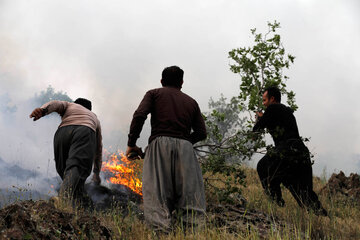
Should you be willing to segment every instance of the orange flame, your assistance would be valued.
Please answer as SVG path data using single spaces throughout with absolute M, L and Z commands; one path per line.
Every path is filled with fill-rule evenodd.
M 114 153 L 109 156 L 107 161 L 102 165 L 102 171 L 106 172 L 110 172 L 113 176 L 108 179 L 107 182 L 111 182 L 113 184 L 120 184 L 128 187 L 137 194 L 142 195 L 142 181 L 138 178 L 135 170 L 139 168 L 138 164 L 134 161 L 130 161 L 123 153 L 119 152 L 118 154 Z M 122 157 L 120 161 L 118 157 Z

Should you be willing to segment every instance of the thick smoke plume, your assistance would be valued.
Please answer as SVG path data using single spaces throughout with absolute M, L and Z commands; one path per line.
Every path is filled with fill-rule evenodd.
M 11 193 L 21 198 L 36 198 L 47 195 L 50 196 L 55 194 L 55 190 L 59 184 L 60 180 L 58 177 L 54 166 L 52 140 L 60 120 L 54 116 L 50 116 L 44 121 L 33 122 L 29 117 L 32 109 L 40 105 L 40 96 L 35 96 L 26 100 L 12 100 L 7 93 L 0 96 L 1 101 L 0 110 L 0 131 L 2 135 L 2 139 L 0 143 L 0 166 L 2 173 L 0 176 L 0 186 L 2 199 L 0 199 L 2 203 L 9 201 L 14 197 Z M 24 194 L 17 194 L 20 192 Z

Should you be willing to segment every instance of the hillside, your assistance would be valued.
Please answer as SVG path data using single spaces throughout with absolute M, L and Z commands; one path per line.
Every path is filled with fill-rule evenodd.
M 208 210 L 207 224 L 205 228 L 196 232 L 187 231 L 185 235 L 182 228 L 178 223 L 172 234 L 167 235 L 155 233 L 149 229 L 143 221 L 141 207 L 131 198 L 127 205 L 123 203 L 116 205 L 110 203 L 106 210 L 89 212 L 82 210 L 74 210 L 66 204 L 53 201 L 19 201 L 0 210 L 0 217 L 1 239 L 112 239 L 260 239 L 360 239 L 360 200 L 357 195 L 350 195 L 349 193 L 357 192 L 360 182 L 358 174 L 348 178 L 343 174 L 334 175 L 328 182 L 317 177 L 314 178 L 314 186 L 324 206 L 329 211 L 329 217 L 319 217 L 305 211 L 299 207 L 288 191 L 284 188 L 285 207 L 281 208 L 268 201 L 263 193 L 255 169 L 246 169 L 246 185 L 243 189 L 242 196 L 238 195 L 233 198 L 238 202 L 234 204 L 220 204 L 208 194 L 207 196 Z

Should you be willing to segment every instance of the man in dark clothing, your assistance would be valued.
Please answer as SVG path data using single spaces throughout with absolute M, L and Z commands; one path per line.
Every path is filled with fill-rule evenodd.
M 265 113 L 257 112 L 257 121 L 253 129 L 256 132 L 266 128 L 271 135 L 275 143 L 275 147 L 268 150 L 267 154 L 258 162 L 257 169 L 260 180 L 266 194 L 280 206 L 284 205 L 280 186 L 281 182 L 287 189 L 288 188 L 300 206 L 313 210 L 316 214 L 323 215 L 327 215 L 326 211 L 322 206 L 316 194 L 313 190 L 312 175 L 312 166 L 310 158 L 310 154 L 299 135 L 297 124 L 292 109 L 280 103 L 281 99 L 281 94 L 278 88 L 274 87 L 268 87 L 263 94 L 263 103 L 266 108 Z
M 95 114 L 91 110 L 91 103 L 88 99 L 79 98 L 73 103 L 62 101 L 51 101 L 38 108 L 34 109 L 30 116 L 35 121 L 48 114 L 56 112 L 61 116 L 62 120 L 60 125 L 54 136 L 54 150 L 56 169 L 63 181 L 60 188 L 59 195 L 62 198 L 69 198 L 74 202 L 79 202 L 85 206 L 89 203 L 90 199 L 84 194 L 84 187 L 85 181 L 90 174 L 94 164 L 93 175 L 93 180 L 96 184 L 100 183 L 99 173 L 102 165 L 102 139 L 100 122 Z
M 180 90 L 183 83 L 183 72 L 177 65 L 163 69 L 161 82 L 163 87 L 151 90 L 147 92 L 133 116 L 128 137 L 127 155 L 131 152 L 141 152 L 136 143 L 148 114 L 151 113 L 151 134 L 145 155 L 143 171 L 143 195 L 145 220 L 156 229 L 169 231 L 171 227 L 173 211 L 183 212 L 183 220 L 189 223 L 199 224 L 205 213 L 205 200 L 203 182 L 201 170 L 193 149 L 193 144 L 206 138 L 206 127 L 197 102 Z

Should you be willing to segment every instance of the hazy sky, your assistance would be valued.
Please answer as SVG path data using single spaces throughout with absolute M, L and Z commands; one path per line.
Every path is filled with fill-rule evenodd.
M 255 27 L 263 33 L 267 28 L 267 22 L 277 20 L 282 24 L 280 32 L 286 51 L 296 56 L 295 64 L 286 72 L 289 77 L 288 87 L 296 92 L 296 98 L 299 109 L 296 113 L 300 134 L 312 138 L 308 148 L 315 154 L 314 174 L 320 175 L 325 168 L 328 173 L 343 170 L 347 173 L 360 171 L 360 112 L 357 105 L 360 88 L 360 2 L 356 0 L 207 0 L 161 0 L 121 1 L 117 0 L 97 1 L 0 0 L 0 96 L 7 94 L 14 104 L 19 105 L 50 85 L 67 93 L 71 98 L 84 97 L 92 99 L 94 111 L 102 122 L 104 138 L 113 140 L 114 144 L 124 150 L 126 146 L 126 136 L 133 112 L 148 89 L 159 87 L 161 72 L 165 66 L 177 65 L 185 70 L 183 91 L 197 99 L 202 110 L 206 111 L 209 97 L 218 98 L 221 93 L 230 98 L 238 93 L 240 78 L 229 71 L 228 53 L 231 49 L 252 44 L 250 29 Z M 17 121 L 11 121 L 15 134 L 4 143 L 10 124 L 0 117 L 1 142 L 0 155 L 10 160 L 12 154 L 19 160 L 34 166 L 26 156 L 37 154 L 37 148 L 48 149 L 41 157 L 52 159 L 52 137 L 57 124 L 34 123 L 27 118 L 32 109 L 22 105 L 23 115 L 17 117 Z M 46 137 L 37 140 L 38 145 L 27 144 L 24 138 L 34 138 L 43 131 L 47 132 Z M 24 141 L 30 152 L 8 154 L 9 151 L 21 151 L 17 145 Z M 142 148 L 148 136 L 142 133 Z M 121 137 L 113 134 L 123 132 Z

